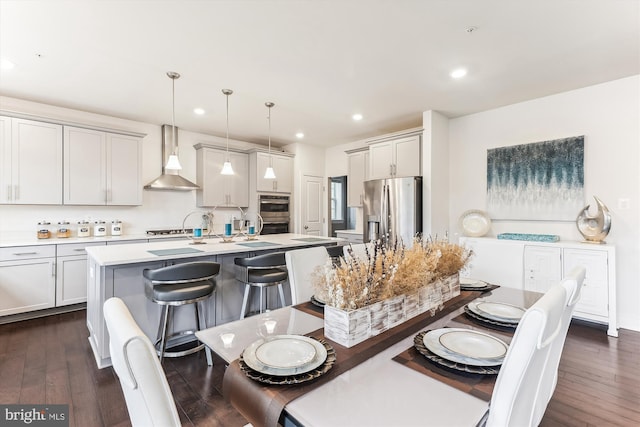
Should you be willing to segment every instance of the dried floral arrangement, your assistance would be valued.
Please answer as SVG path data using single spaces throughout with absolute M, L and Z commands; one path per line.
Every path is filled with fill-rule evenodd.
M 472 254 L 470 250 L 456 244 L 452 244 L 445 239 L 431 238 L 424 239 L 419 236 L 413 240 L 413 245 L 409 248 L 398 242 L 385 245 L 380 240 L 365 246 L 365 256 L 357 256 L 350 245 L 347 257 L 341 259 L 339 264 L 335 265 L 331 261 L 317 270 L 312 279 L 317 294 L 322 296 L 328 305 L 344 310 L 354 310 L 394 296 L 411 293 L 441 278 L 458 273 L 468 262 Z

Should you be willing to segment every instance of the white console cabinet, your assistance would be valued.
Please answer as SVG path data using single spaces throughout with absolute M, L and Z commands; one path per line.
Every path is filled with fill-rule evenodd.
M 576 242 L 559 242 L 553 243 L 462 237 L 459 243 L 473 250 L 474 254 L 468 267 L 463 273 L 464 275 L 503 286 L 541 292 L 546 292 L 553 284 L 557 283 L 576 266 L 582 265 L 587 269 L 580 300 L 574 313 L 574 317 L 608 325 L 608 335 L 617 336 L 615 246 L 603 244 L 601 245 Z

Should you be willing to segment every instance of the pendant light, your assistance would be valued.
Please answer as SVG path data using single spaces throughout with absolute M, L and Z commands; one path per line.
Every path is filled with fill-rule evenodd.
M 229 89 L 223 89 L 222 92 L 226 97 L 226 156 L 226 160 L 223 165 L 223 167 L 220 173 L 223 175 L 235 175 L 229 158 L 229 101 L 229 96 L 234 92 Z
M 172 136 L 173 148 L 172 152 L 169 157 L 165 166 L 165 170 L 181 170 L 182 168 L 178 158 L 177 150 L 178 151 L 176 130 L 175 123 L 175 80 L 180 78 L 180 74 L 176 72 L 167 72 L 167 76 L 172 79 Z
M 269 165 L 266 169 L 264 176 L 264 179 L 275 179 L 276 177 L 272 164 L 271 147 L 271 109 L 275 104 L 272 102 L 266 102 L 265 105 L 268 109 L 268 117 L 269 131 L 268 135 L 269 153 Z

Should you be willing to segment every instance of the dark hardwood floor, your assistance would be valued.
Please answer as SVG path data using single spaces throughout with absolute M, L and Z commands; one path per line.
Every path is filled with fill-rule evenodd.
M 86 427 L 101 426 L 125 426 L 130 425 L 127 411 L 118 380 L 111 368 L 97 369 L 87 338 L 88 334 L 85 323 L 85 310 L 3 325 L 0 325 L 0 403 L 56 404 L 65 403 L 70 405 L 70 426 Z M 640 333 L 620 329 L 619 339 L 608 337 L 602 328 L 582 323 L 574 323 L 571 327 L 561 362 L 558 385 L 541 426 L 640 426 Z M 223 364 L 219 359 L 213 368 L 207 367 L 203 352 L 182 358 L 166 360 L 164 366 L 170 387 L 173 391 L 183 425 L 208 426 L 242 426 L 247 422 L 221 396 Z

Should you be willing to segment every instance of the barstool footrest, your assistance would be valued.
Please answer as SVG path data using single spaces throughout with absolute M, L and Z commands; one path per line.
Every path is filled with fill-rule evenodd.
M 174 358 L 192 354 L 204 349 L 205 345 L 195 338 L 195 331 L 191 330 L 178 332 L 166 337 L 166 342 L 164 356 L 162 357 L 167 357 Z M 171 342 L 186 336 L 192 336 L 196 339 L 190 341 L 186 341 L 171 345 Z M 161 343 L 161 339 L 157 339 L 154 344 L 155 349 L 158 356 L 162 355 L 160 347 Z M 195 346 L 189 347 L 182 350 L 177 350 L 171 351 L 171 348 L 184 347 L 196 344 Z

